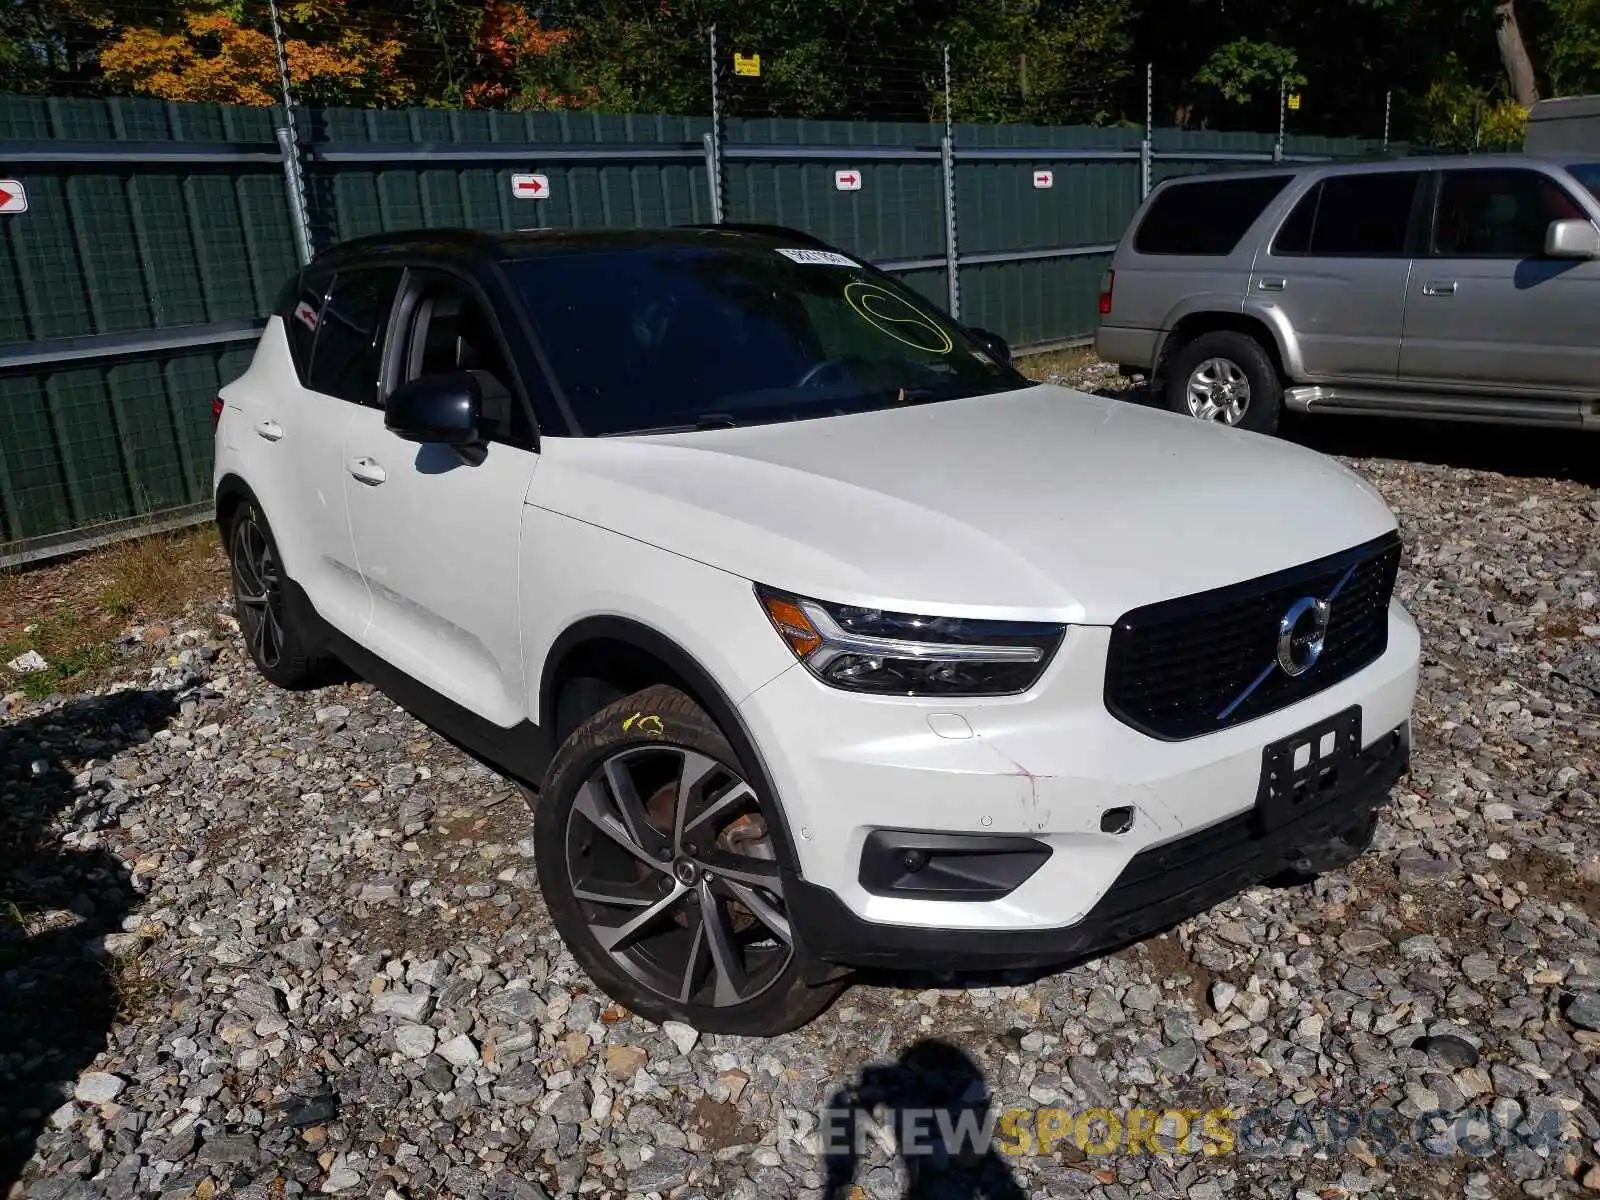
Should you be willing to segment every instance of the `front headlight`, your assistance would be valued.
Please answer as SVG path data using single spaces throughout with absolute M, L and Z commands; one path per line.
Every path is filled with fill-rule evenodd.
M 757 595 L 776 630 L 810 671 L 830 686 L 865 693 L 912 696 L 1000 696 L 1024 692 L 1039 679 L 1061 640 L 1065 627 L 1051 624 L 921 616 L 832 604 L 757 587 Z

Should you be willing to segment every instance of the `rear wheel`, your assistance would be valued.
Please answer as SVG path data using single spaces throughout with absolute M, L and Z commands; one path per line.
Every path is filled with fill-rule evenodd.
M 236 614 L 248 653 L 264 678 L 285 689 L 302 689 L 320 682 L 328 664 L 305 614 L 292 603 L 277 546 L 269 525 L 253 501 L 243 503 L 228 525 L 227 544 Z
M 791 933 L 772 831 L 775 819 L 715 723 L 687 695 L 656 685 L 611 704 L 581 725 L 558 750 L 536 804 L 535 843 L 540 882 L 557 928 L 581 965 L 602 988 L 628 1008 L 655 1021 L 676 1019 L 706 1031 L 763 1036 L 784 1032 L 810 1021 L 836 997 L 843 984 L 807 985 Z
M 1166 405 L 1172 411 L 1198 418 L 1269 435 L 1275 432 L 1279 423 L 1283 388 L 1275 366 L 1262 344 L 1248 334 L 1230 330 L 1220 330 L 1202 334 L 1179 349 L 1166 369 Z

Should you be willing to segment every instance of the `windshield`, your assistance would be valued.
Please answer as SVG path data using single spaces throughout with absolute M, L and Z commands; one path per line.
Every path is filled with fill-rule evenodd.
M 1600 163 L 1590 162 L 1569 165 L 1567 169 L 1574 178 L 1587 189 L 1595 199 L 1600 200 Z
M 508 265 L 581 431 L 590 435 L 675 431 L 810 418 L 976 395 L 1028 386 L 1028 380 L 981 349 L 960 329 L 895 281 L 840 254 L 757 242 L 730 244 L 672 244 L 587 250 L 527 259 Z

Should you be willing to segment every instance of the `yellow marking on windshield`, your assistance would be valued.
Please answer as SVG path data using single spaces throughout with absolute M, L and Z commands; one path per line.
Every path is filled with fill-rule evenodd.
M 903 298 L 878 285 L 856 280 L 845 285 L 844 298 L 862 319 L 884 334 L 919 351 L 940 355 L 949 354 L 954 348 L 953 339 Z

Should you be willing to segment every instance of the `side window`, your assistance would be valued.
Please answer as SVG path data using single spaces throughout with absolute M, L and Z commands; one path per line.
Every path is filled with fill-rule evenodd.
M 399 268 L 377 268 L 342 272 L 336 276 L 317 323 L 316 338 L 307 384 L 310 389 L 355 403 L 376 407 L 380 355 L 389 313 L 400 278 Z
M 307 382 L 315 337 L 327 289 L 328 280 L 326 276 L 310 277 L 296 276 L 283 290 L 276 310 L 284 323 L 291 357 L 302 384 Z
M 1433 254 L 1442 257 L 1529 258 L 1542 257 L 1546 231 L 1552 221 L 1586 216 L 1581 207 L 1552 178 L 1533 170 L 1512 168 L 1448 171 L 1441 182 L 1433 241 Z
M 1329 176 L 1304 197 L 1281 228 L 1271 248 L 1275 255 L 1388 258 L 1409 256 L 1408 235 L 1419 183 L 1424 177 L 1422 172 L 1395 171 Z
M 1264 209 L 1289 184 L 1290 174 L 1183 182 L 1167 186 L 1154 200 L 1134 237 L 1134 249 L 1141 254 L 1223 256 L 1230 254 Z
M 516 396 L 512 371 L 504 347 L 483 304 L 476 294 L 448 276 L 425 274 L 420 278 L 410 324 L 405 336 L 400 382 L 428 375 L 463 370 L 472 373 L 479 385 L 486 434 L 491 440 L 532 445 L 532 425 L 522 401 Z
M 1322 183 L 1317 183 L 1304 195 L 1281 226 L 1272 242 L 1271 253 L 1275 255 L 1303 255 L 1310 252 L 1312 234 L 1322 191 Z

